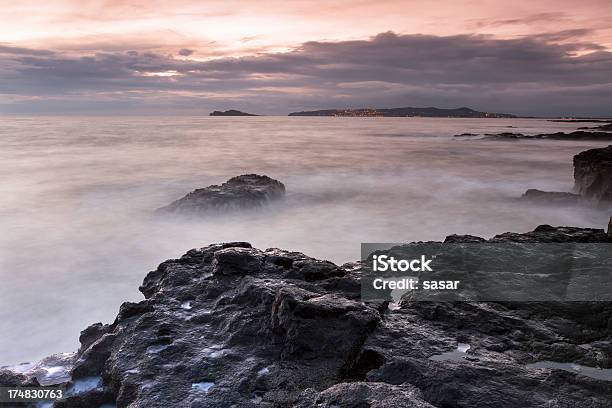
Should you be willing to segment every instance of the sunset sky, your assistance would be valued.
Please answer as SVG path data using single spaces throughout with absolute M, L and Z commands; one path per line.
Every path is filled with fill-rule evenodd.
M 406 106 L 471 107 L 475 109 L 530 115 L 612 116 L 612 0 L 452 1 L 180 1 L 22 1 L 4 1 L 0 10 L 0 114 L 206 114 L 212 110 L 234 108 L 262 114 L 285 114 L 295 110 L 366 106 L 383 107 Z

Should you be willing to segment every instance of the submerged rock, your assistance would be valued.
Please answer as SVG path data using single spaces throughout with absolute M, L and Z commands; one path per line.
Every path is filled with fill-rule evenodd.
M 612 393 L 612 383 L 579 374 L 527 365 L 539 361 L 573 362 L 599 368 L 611 364 L 612 308 L 610 302 L 526 303 L 416 302 L 405 299 L 391 309 L 386 302 L 361 302 L 360 280 L 363 266 L 360 262 L 339 266 L 294 252 L 277 249 L 258 250 L 243 241 L 190 250 L 180 258 L 166 261 L 147 275 L 140 289 L 146 300 L 122 305 L 115 321 L 109 325 L 96 324 L 84 330 L 69 386 L 70 396 L 54 407 L 95 407 L 110 404 L 120 407 L 357 407 L 542 407 L 554 400 L 563 406 L 606 406 Z M 604 230 L 542 225 L 526 234 L 504 233 L 487 242 L 612 242 Z M 453 235 L 446 242 L 484 242 L 483 237 Z M 460 350 L 459 357 L 451 359 L 431 357 Z
M 583 196 L 596 201 L 612 201 L 612 145 L 608 146 L 609 147 L 592 149 L 582 152 L 576 155 L 573 160 L 574 166 L 574 171 L 575 189 Z
M 465 132 L 467 133 L 463 133 L 454 135 L 454 137 L 471 137 L 478 136 L 480 135 L 475 133 L 471 133 Z
M 264 175 L 247 174 L 231 178 L 221 185 L 212 185 L 205 188 L 195 190 L 178 200 L 157 210 L 158 213 L 197 214 L 220 211 L 250 209 L 263 206 L 271 201 L 284 197 L 285 187 L 281 182 Z
M 567 133 L 563 132 L 547 133 L 543 134 L 527 135 L 520 133 L 505 132 L 493 134 L 487 134 L 481 139 L 486 140 L 543 140 L 547 139 L 552 140 L 584 140 L 607 141 L 612 140 L 612 133 L 605 131 L 592 131 L 579 130 Z
M 602 125 L 597 126 L 593 127 L 582 127 L 578 129 L 585 130 L 596 130 L 608 132 L 612 132 L 612 122 L 609 122 Z
M 574 205 L 578 204 L 582 201 L 582 197 L 580 195 L 567 192 L 548 192 L 536 189 L 528 189 L 521 198 L 524 201 L 536 203 L 544 203 L 556 205 Z

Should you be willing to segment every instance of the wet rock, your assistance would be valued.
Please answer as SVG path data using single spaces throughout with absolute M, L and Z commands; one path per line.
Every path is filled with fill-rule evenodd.
M 189 251 L 180 258 L 166 261 L 147 275 L 141 287 L 146 301 L 124 304 L 112 325 L 93 324 L 81 334 L 81 347 L 71 375 L 69 398 L 56 404 L 56 408 L 97 407 L 108 403 L 120 407 L 336 407 L 541 407 L 555 400 L 562 406 L 584 406 L 585 400 L 594 406 L 605 407 L 612 392 L 612 383 L 579 374 L 527 365 L 539 361 L 579 362 L 592 367 L 608 366 L 612 328 L 612 306 L 609 302 L 531 303 L 417 302 L 405 297 L 391 310 L 386 302 L 361 302 L 359 280 L 363 266 L 359 261 L 339 266 L 295 252 L 274 248 L 258 250 L 243 242 L 210 245 Z M 542 225 L 530 232 L 499 234 L 487 242 L 611 242 L 604 230 Z M 482 242 L 486 239 L 468 235 L 451 235 L 445 242 Z M 460 350 L 457 358 L 449 359 L 431 357 Z
M 476 236 L 470 235 L 460 235 L 454 234 L 446 237 L 444 241 L 446 243 L 474 243 L 483 242 L 487 241 L 484 238 Z
M 264 175 L 247 174 L 231 178 L 221 185 L 212 185 L 208 187 L 195 190 L 167 206 L 158 209 L 156 213 L 193 214 L 198 214 L 223 211 L 251 209 L 261 207 L 272 201 L 281 199 L 285 194 L 285 187 L 281 182 Z
M 516 233 L 508 232 L 494 236 L 489 242 L 529 242 L 552 243 L 578 242 L 581 243 L 591 243 L 612 242 L 603 229 L 568 227 L 554 227 L 545 224 L 537 227 L 532 231 L 527 233 Z
M 521 198 L 525 202 L 556 205 L 572 205 L 587 204 L 592 201 L 600 205 L 606 205 L 612 202 L 612 145 L 604 148 L 591 149 L 580 153 L 574 156 L 573 160 L 574 168 L 574 177 L 575 185 L 574 189 L 578 194 L 566 192 L 550 192 L 534 189 L 530 189 L 525 192 Z
M 604 201 L 607 202 L 612 202 L 612 145 L 605 148 L 599 148 L 587 150 L 576 155 L 573 160 L 574 166 L 574 171 L 575 189 L 584 197 L 600 202 Z
M 298 408 L 312 408 L 316 407 L 325 408 L 331 407 L 354 408 L 372 407 L 379 408 L 394 408 L 398 407 L 409 408 L 434 408 L 434 406 L 423 400 L 419 389 L 409 384 L 393 385 L 382 382 L 355 382 L 353 383 L 342 383 L 331 387 L 319 393 L 314 390 L 308 390 L 301 396 L 299 402 L 293 407 Z
M 40 385 L 36 378 L 31 376 L 27 376 L 21 373 L 16 372 L 6 368 L 0 368 L 0 387 L 36 387 Z
M 548 192 L 536 189 L 528 189 L 521 198 L 524 201 L 532 203 L 540 203 L 556 205 L 576 205 L 581 203 L 582 199 L 580 195 L 567 192 Z
M 253 274 L 257 273 L 261 270 L 264 257 L 264 255 L 260 252 L 251 248 L 227 248 L 215 252 L 214 255 L 212 265 L 214 274 L 223 274 L 227 275 L 236 274 Z

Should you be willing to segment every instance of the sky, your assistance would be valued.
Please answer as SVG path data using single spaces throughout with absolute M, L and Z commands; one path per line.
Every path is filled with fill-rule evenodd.
M 149 1 L 0 0 L 0 110 L 0 114 L 43 114 L 92 115 L 141 114 L 196 115 L 232 108 L 260 114 L 283 115 L 293 111 L 351 107 L 437 106 L 446 108 L 466 106 L 483 111 L 543 116 L 612 116 L 612 0 L 514 0 L 508 3 L 497 0 L 402 1 L 390 0 L 366 1 L 272 0 Z

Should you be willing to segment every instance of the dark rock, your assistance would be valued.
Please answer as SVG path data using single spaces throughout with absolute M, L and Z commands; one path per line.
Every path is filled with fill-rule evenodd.
M 612 382 L 597 380 L 576 373 L 528 367 L 527 363 L 543 360 L 565 361 L 600 367 L 608 366 L 612 337 L 612 306 L 610 302 L 530 303 L 415 302 L 404 298 L 396 309 L 387 310 L 387 303 L 361 302 L 359 280 L 363 265 L 358 262 L 341 266 L 280 249 L 258 250 L 243 241 L 190 250 L 181 258 L 167 261 L 146 276 L 141 289 L 147 301 L 124 304 L 112 325 L 92 325 L 81 334 L 82 345 L 69 386 L 92 380 L 94 385 L 56 404 L 56 408 L 91 407 L 114 403 L 117 407 L 356 407 L 542 407 L 556 400 L 560 406 L 607 406 L 612 390 Z M 507 233 L 495 236 L 487 242 L 612 242 L 603 230 L 542 225 L 527 234 Z M 434 359 L 430 357 L 457 350 L 458 343 L 470 344 L 455 360 Z M 445 242 L 484 242 L 483 237 L 452 235 Z
M 479 136 L 479 134 L 471 133 L 460 133 L 462 134 L 457 134 L 453 136 L 455 137 L 466 137 Z
M 100 322 L 91 325 L 82 331 L 81 332 L 79 339 L 81 346 L 81 350 L 85 350 L 109 330 L 109 325 L 104 325 Z
M 0 368 L 0 387 L 35 387 L 40 386 L 36 378 L 32 377 L 28 377 L 20 373 L 15 372 L 7 369 Z
M 522 133 L 502 132 L 503 133 L 493 134 L 488 134 L 490 133 L 485 134 L 485 139 L 517 139 L 532 138 L 532 136 L 526 136 Z
M 574 169 L 575 190 L 585 197 L 600 202 L 604 201 L 608 202 L 612 201 L 612 145 L 605 148 L 601 148 L 591 149 L 580 153 L 573 157 Z
M 248 174 L 235 177 L 220 185 L 212 185 L 208 187 L 195 190 L 178 200 L 165 207 L 158 209 L 157 213 L 200 214 L 215 211 L 240 210 L 255 208 L 263 206 L 271 201 L 281 199 L 285 194 L 285 188 L 282 183 L 269 177 L 253 174 Z
M 212 264 L 213 270 L 213 274 L 222 274 L 226 275 L 237 274 L 241 275 L 250 274 L 255 274 L 261 271 L 264 258 L 264 254 L 255 249 L 249 248 L 228 248 L 215 251 Z
M 524 201 L 535 203 L 542 203 L 556 205 L 575 205 L 580 203 L 582 199 L 580 195 L 567 192 L 548 192 L 540 190 L 534 189 L 528 189 L 521 198 Z
M 580 131 L 569 132 L 571 133 L 558 132 L 550 134 L 544 134 L 536 135 L 535 138 L 549 139 L 564 140 L 604 140 L 602 141 L 612 140 L 612 133 L 602 132 L 584 131 L 578 130 Z
M 507 139 L 511 140 L 534 139 L 566 140 L 584 140 L 607 141 L 612 140 L 612 133 L 606 132 L 600 132 L 579 130 L 568 133 L 560 132 L 531 135 L 526 135 L 519 133 L 514 133 L 504 132 L 496 134 L 486 134 L 484 139 L 491 140 Z
M 295 408 L 311 408 L 316 407 L 325 408 L 329 407 L 358 408 L 374 407 L 379 408 L 434 408 L 434 406 L 423 400 L 419 389 L 409 384 L 393 385 L 382 382 L 354 382 L 352 383 L 341 383 L 333 386 L 319 393 L 311 389 L 304 392 Z
M 489 242 L 529 242 L 552 243 L 559 243 L 570 242 L 587 243 L 612 242 L 603 229 L 582 228 L 572 227 L 553 227 L 549 225 L 541 225 L 529 233 L 516 233 L 508 232 L 494 236 Z
M 484 238 L 476 236 L 470 235 L 460 235 L 454 234 L 446 237 L 444 241 L 446 243 L 474 243 L 483 242 L 487 241 Z
M 612 131 L 612 123 L 607 123 L 602 125 L 593 127 L 582 127 L 578 129 L 585 130 L 595 130 L 608 132 Z

